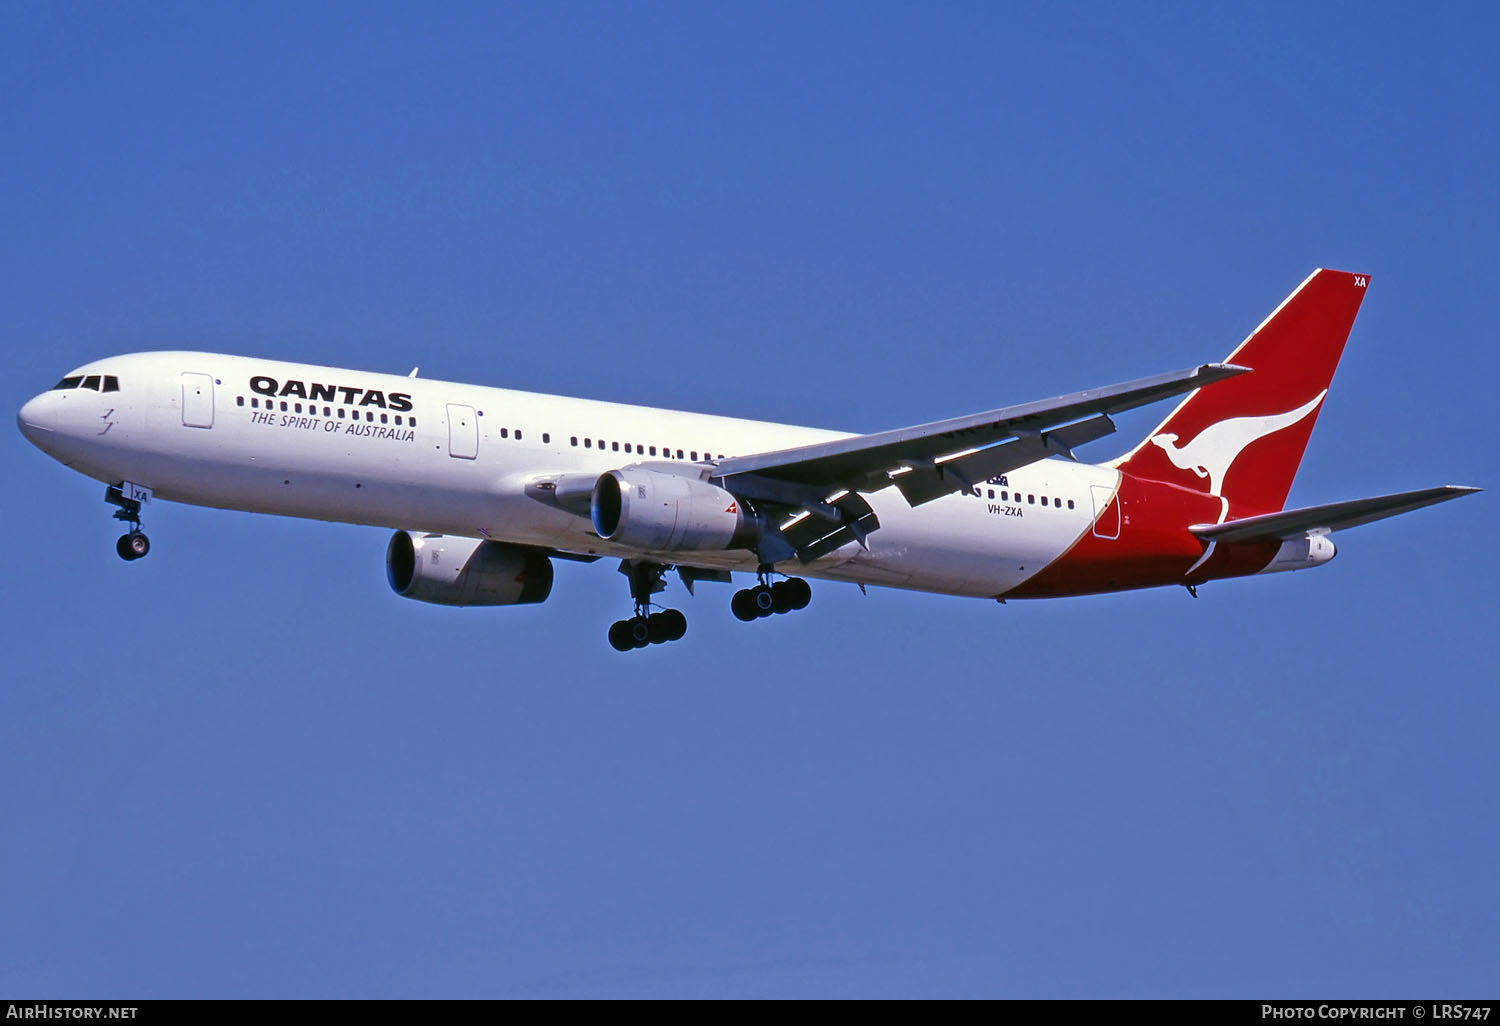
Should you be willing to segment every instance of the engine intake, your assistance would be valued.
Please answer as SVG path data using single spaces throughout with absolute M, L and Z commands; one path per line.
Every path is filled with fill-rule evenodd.
M 388 580 L 393 590 L 403 597 L 436 604 L 459 606 L 493 606 L 540 603 L 549 596 L 553 581 L 553 568 L 549 558 L 539 553 L 494 541 L 397 531 L 389 541 L 386 559 Z
M 694 550 L 720 550 L 752 547 L 758 536 L 758 526 L 754 518 L 746 514 L 739 500 L 729 491 L 699 479 L 639 468 L 627 468 L 604 473 L 596 481 L 591 502 L 591 516 L 595 532 L 603 539 L 641 549 L 661 551 Z

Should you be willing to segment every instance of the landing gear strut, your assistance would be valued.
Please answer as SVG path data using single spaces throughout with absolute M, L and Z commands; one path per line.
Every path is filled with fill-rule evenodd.
M 758 571 L 759 583 L 756 587 L 736 592 L 731 602 L 731 610 L 737 619 L 746 622 L 776 614 L 780 614 L 805 608 L 811 600 L 811 588 L 804 579 L 791 578 L 773 583 L 768 582 L 773 571 L 770 566 L 763 566 Z
M 110 485 L 106 492 L 106 502 L 119 507 L 112 517 L 128 524 L 130 530 L 116 541 L 116 551 L 121 558 L 127 561 L 133 561 L 147 555 L 150 550 L 150 541 L 141 529 L 140 516 L 141 504 L 139 500 L 127 497 L 119 486 Z
M 629 619 L 616 621 L 608 630 L 608 640 L 614 649 L 620 652 L 681 639 L 687 631 L 687 619 L 680 611 L 669 609 L 651 613 L 651 596 L 665 587 L 662 578 L 669 567 L 655 563 L 624 561 L 619 569 L 629 578 L 631 594 L 635 607 L 635 615 Z

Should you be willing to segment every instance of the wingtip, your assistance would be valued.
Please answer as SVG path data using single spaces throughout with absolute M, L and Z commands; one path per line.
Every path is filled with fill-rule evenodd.
M 1209 363 L 1198 367 L 1198 374 L 1212 377 L 1216 379 L 1224 379 L 1251 372 L 1253 368 L 1227 363 Z

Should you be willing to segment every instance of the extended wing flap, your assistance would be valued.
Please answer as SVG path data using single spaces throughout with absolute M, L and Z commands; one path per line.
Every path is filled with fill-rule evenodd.
M 1319 532 L 1351 528 L 1480 491 L 1475 487 L 1449 485 L 1285 511 L 1215 524 L 1194 525 L 1190 530 L 1205 541 L 1229 542 L 1274 541 Z
M 789 522 L 781 527 L 779 533 L 794 550 L 798 558 L 806 564 L 851 542 L 863 543 L 868 535 L 879 528 L 879 519 L 867 501 L 857 493 L 849 492 L 816 510 L 805 509 L 792 517 Z
M 1109 416 L 1101 415 L 1045 433 L 1035 433 L 970 453 L 935 465 L 895 476 L 894 482 L 909 504 L 914 507 L 1038 461 L 1052 455 L 1070 456 L 1073 448 L 1113 433 L 1114 425 Z

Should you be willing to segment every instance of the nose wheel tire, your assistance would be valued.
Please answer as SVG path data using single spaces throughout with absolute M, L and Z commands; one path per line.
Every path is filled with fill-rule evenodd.
M 136 531 L 123 535 L 117 540 L 116 549 L 120 557 L 127 561 L 132 561 L 143 557 L 150 552 L 150 541 L 144 533 Z

